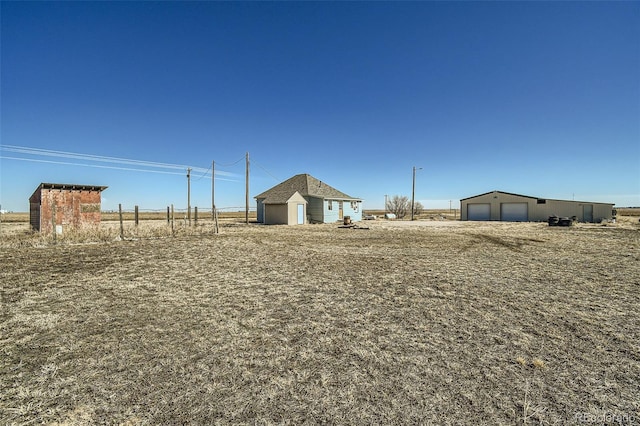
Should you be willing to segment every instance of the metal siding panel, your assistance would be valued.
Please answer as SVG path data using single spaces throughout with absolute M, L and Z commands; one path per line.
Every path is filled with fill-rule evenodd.
M 612 212 L 613 207 L 611 205 L 601 204 L 594 204 L 594 209 L 593 213 L 594 221 L 599 222 L 605 219 L 609 220 L 613 217 Z
M 550 204 L 550 200 L 545 200 L 545 204 L 539 204 L 536 202 L 530 205 L 529 214 L 529 221 L 547 221 L 549 216 L 548 212 Z
M 491 205 L 487 203 L 467 203 L 467 220 L 476 221 L 487 221 L 491 219 Z
M 575 216 L 577 217 L 582 215 L 582 210 L 578 202 L 571 201 L 553 200 L 547 200 L 548 208 L 547 207 L 548 216 L 569 217 Z
M 501 203 L 500 207 L 501 219 L 503 221 L 519 222 L 528 221 L 528 203 Z

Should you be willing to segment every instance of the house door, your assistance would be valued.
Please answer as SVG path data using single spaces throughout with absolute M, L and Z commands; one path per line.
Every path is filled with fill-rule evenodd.
M 304 205 L 302 204 L 298 204 L 297 207 L 297 224 L 304 224 Z
M 583 221 L 586 222 L 593 222 L 593 205 L 583 205 Z
M 344 217 L 343 205 L 343 201 L 339 201 L 339 220 L 342 220 Z

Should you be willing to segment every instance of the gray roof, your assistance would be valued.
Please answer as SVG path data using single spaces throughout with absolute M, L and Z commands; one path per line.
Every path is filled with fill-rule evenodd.
M 312 197 L 326 199 L 361 201 L 361 199 L 352 197 L 332 187 L 308 174 L 298 174 L 262 193 L 254 197 L 256 199 L 263 199 L 264 204 L 272 204 L 285 203 L 295 192 L 299 192 L 303 197 Z

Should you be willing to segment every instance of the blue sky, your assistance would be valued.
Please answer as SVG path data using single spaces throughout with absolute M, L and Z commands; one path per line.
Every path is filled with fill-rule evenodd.
M 383 208 L 385 195 L 411 195 L 412 168 L 416 166 L 416 198 L 428 208 L 458 206 L 461 198 L 496 190 L 550 198 L 612 202 L 619 206 L 640 206 L 640 2 L 54 2 L 1 2 L 1 103 L 0 202 L 5 210 L 28 211 L 28 198 L 40 182 L 76 183 L 110 186 L 103 194 L 103 208 L 162 209 L 169 205 L 186 208 L 186 166 L 193 167 L 191 205 L 206 209 L 211 206 L 210 162 L 216 161 L 216 205 L 220 208 L 245 207 L 244 154 L 249 151 L 251 207 L 255 207 L 253 196 L 298 173 L 308 173 L 353 196 L 364 198 L 364 208 Z M 135 163 L 90 161 L 87 155 L 183 166 L 161 168 Z M 156 170 L 165 174 L 121 169 Z M 54 155 L 53 151 L 84 155 Z

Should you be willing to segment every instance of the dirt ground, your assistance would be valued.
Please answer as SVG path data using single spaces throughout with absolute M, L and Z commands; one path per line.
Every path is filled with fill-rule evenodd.
M 409 222 L 365 221 L 358 224 L 369 229 L 344 229 L 334 225 L 270 226 L 223 223 L 217 235 L 208 223 L 191 232 L 180 227 L 172 237 L 158 230 L 142 233 L 127 225 L 124 241 L 109 231 L 75 241 L 28 237 L 20 225 L 2 224 L 0 246 L 0 424 L 319 424 L 640 424 L 640 228 L 635 219 L 614 224 L 580 224 L 562 229 L 541 223 L 481 223 L 438 220 Z

